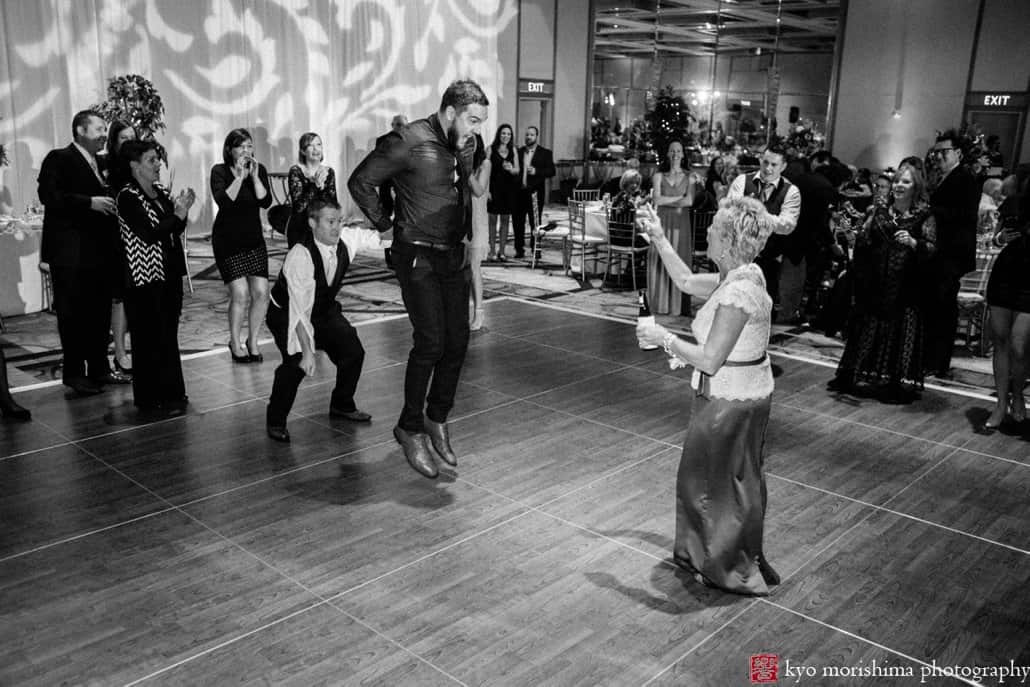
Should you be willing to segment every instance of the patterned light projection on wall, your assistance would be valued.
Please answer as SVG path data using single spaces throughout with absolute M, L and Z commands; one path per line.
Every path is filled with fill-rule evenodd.
M 447 83 L 458 77 L 477 79 L 495 104 L 508 77 L 497 60 L 498 36 L 516 29 L 517 0 L 44 0 L 0 0 L 0 25 L 6 46 L 0 53 L 0 140 L 7 144 L 11 165 L 0 173 L 0 212 L 20 212 L 35 201 L 38 166 L 49 149 L 70 143 L 70 120 L 74 112 L 103 100 L 109 77 L 136 72 L 153 81 L 165 102 L 168 129 L 159 139 L 167 148 L 176 186 L 189 185 L 198 191 L 191 233 L 207 232 L 213 214 L 207 179 L 211 166 L 221 160 L 221 147 L 227 131 L 243 125 L 254 134 L 257 158 L 272 172 L 284 172 L 296 161 L 298 136 L 309 129 L 322 135 L 328 163 L 336 169 L 342 200 L 347 196 L 343 185 L 350 171 L 398 112 L 413 120 L 433 112 Z

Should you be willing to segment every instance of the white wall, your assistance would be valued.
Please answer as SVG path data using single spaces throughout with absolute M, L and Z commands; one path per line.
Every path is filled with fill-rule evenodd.
M 976 0 L 852 0 L 848 3 L 832 151 L 841 159 L 860 166 L 875 168 L 894 166 L 908 154 L 923 155 L 932 144 L 935 130 L 959 125 L 961 119 L 972 52 L 973 37 L 979 4 Z M 892 118 L 892 113 L 899 99 L 901 119 Z
M 583 0 L 563 0 L 557 7 L 556 44 L 556 68 L 554 78 L 555 93 L 554 102 L 554 139 L 552 143 L 555 159 L 582 159 L 586 152 L 589 101 L 588 80 L 591 76 L 588 51 L 591 31 L 590 2 Z

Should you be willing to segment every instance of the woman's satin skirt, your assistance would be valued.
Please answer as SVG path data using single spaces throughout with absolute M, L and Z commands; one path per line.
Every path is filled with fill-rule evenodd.
M 762 545 L 767 493 L 763 470 L 763 447 L 771 406 L 771 396 L 758 400 L 735 401 L 697 396 L 694 400 L 692 414 L 677 474 L 677 512 L 674 551 L 676 562 L 689 570 L 699 572 L 710 584 L 731 592 L 750 595 L 767 595 L 769 591 L 759 567 L 759 560 L 763 558 Z

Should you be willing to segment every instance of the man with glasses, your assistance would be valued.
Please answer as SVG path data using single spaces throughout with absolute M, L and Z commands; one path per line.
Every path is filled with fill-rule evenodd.
M 754 197 L 764 204 L 774 232 L 755 261 L 762 270 L 766 280 L 768 293 L 774 302 L 774 310 L 785 301 L 792 312 L 782 312 L 782 317 L 788 320 L 794 318 L 800 302 L 800 296 L 806 268 L 803 256 L 798 264 L 789 259 L 784 262 L 785 237 L 794 231 L 800 214 L 801 196 L 798 188 L 781 175 L 786 167 L 786 152 L 781 146 L 771 145 L 762 154 L 759 171 L 754 174 L 743 174 L 736 177 L 729 188 L 728 197 Z M 786 293 L 781 288 L 781 270 L 783 274 Z
M 962 164 L 962 137 L 952 128 L 938 135 L 931 154 L 939 176 L 939 181 L 929 199 L 937 230 L 936 251 L 926 271 L 924 310 L 925 333 L 924 340 L 924 367 L 928 375 L 948 377 L 958 321 L 957 297 L 962 275 L 976 268 L 976 233 L 980 192 L 976 180 L 972 173 Z

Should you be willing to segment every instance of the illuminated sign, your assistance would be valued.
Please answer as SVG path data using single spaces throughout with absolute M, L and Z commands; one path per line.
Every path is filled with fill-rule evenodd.
M 554 86 L 553 81 L 541 80 L 519 79 L 519 95 L 553 95 L 554 91 Z
M 968 92 L 966 99 L 966 105 L 973 108 L 1026 108 L 1028 101 L 1027 93 L 995 92 Z

